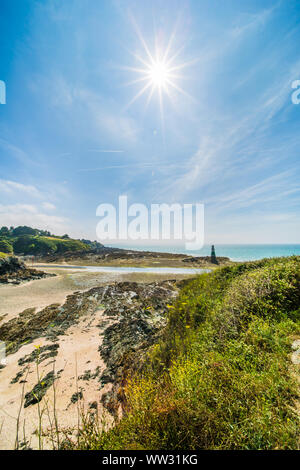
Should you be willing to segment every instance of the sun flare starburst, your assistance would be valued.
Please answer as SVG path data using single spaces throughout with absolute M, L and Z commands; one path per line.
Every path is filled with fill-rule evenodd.
M 125 67 L 125 69 L 135 73 L 136 78 L 128 83 L 128 85 L 141 84 L 141 87 L 125 108 L 130 107 L 135 101 L 147 93 L 146 108 L 155 93 L 158 94 L 161 118 L 163 123 L 163 95 L 165 95 L 172 101 L 174 91 L 183 95 L 188 98 L 192 98 L 187 92 L 180 87 L 178 81 L 186 77 L 179 73 L 186 67 L 189 66 L 195 61 L 176 63 L 178 57 L 182 50 L 177 48 L 172 52 L 175 35 L 174 30 L 165 49 L 162 44 L 158 44 L 157 38 L 155 38 L 155 52 L 152 53 L 136 24 L 135 28 L 145 53 L 145 57 L 131 52 L 135 59 L 140 65 L 136 67 Z

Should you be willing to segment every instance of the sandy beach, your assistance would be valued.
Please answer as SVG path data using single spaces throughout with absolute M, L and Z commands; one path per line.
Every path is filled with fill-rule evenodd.
M 24 408 L 22 399 L 38 382 L 38 374 L 42 380 L 54 371 L 55 375 L 56 411 L 60 425 L 71 428 L 77 425 L 79 404 L 86 410 L 93 409 L 103 418 L 103 409 L 100 401 L 102 394 L 108 391 L 111 385 L 99 385 L 99 377 L 106 367 L 97 350 L 101 344 L 103 331 L 101 325 L 106 328 L 117 319 L 104 314 L 104 308 L 100 309 L 83 315 L 78 323 L 71 326 L 55 342 L 57 349 L 57 355 L 41 362 L 37 371 L 36 360 L 29 360 L 37 347 L 51 349 L 53 343 L 43 336 L 35 339 L 29 344 L 24 344 L 15 353 L 7 355 L 7 365 L 0 370 L 0 443 L 0 449 L 13 449 L 15 445 L 19 411 L 19 442 L 25 441 L 25 447 L 38 448 L 39 442 L 37 430 L 39 421 L 38 417 L 39 409 L 43 411 L 41 420 L 44 430 L 48 430 L 50 434 L 43 438 L 43 448 L 51 448 L 51 433 L 49 429 L 53 428 L 54 416 L 54 396 L 53 387 L 49 387 L 39 405 L 35 404 Z M 34 308 L 36 313 L 53 304 L 63 305 L 68 296 L 76 292 L 83 292 L 96 287 L 126 281 L 148 283 L 159 280 L 192 278 L 187 274 L 167 274 L 135 273 L 125 274 L 116 272 L 104 273 L 85 272 L 81 270 L 46 267 L 44 271 L 56 274 L 56 276 L 22 283 L 18 285 L 0 285 L 0 326 L 17 317 L 24 310 Z M 78 380 L 78 377 L 89 377 L 85 380 Z M 76 401 L 79 392 L 80 401 Z M 112 419 L 108 417 L 108 422 Z
M 55 268 L 50 265 L 46 268 L 41 268 L 36 264 L 37 269 L 43 269 L 43 271 L 56 274 L 55 277 L 26 282 L 19 285 L 0 285 L 0 325 L 6 322 L 26 309 L 34 307 L 40 309 L 54 303 L 63 303 L 68 295 L 76 291 L 82 291 L 96 286 L 102 284 L 125 281 L 146 282 L 151 282 L 154 280 L 179 279 L 190 278 L 192 274 L 173 274 L 131 273 L 107 272 L 103 273 L 95 272 L 87 272 L 82 270 L 72 269 Z

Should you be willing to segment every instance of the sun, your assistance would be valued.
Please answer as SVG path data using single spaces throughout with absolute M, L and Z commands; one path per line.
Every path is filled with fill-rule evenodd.
M 149 79 L 152 83 L 155 86 L 159 88 L 166 87 L 167 84 L 170 79 L 170 71 L 168 68 L 167 64 L 162 61 L 157 60 L 159 61 L 154 62 L 149 68 Z
M 174 92 L 184 95 L 185 97 L 192 98 L 191 95 L 181 88 L 179 84 L 186 76 L 182 73 L 185 68 L 193 64 L 195 60 L 187 62 L 177 62 L 183 47 L 174 47 L 174 44 L 176 35 L 174 30 L 166 44 L 165 48 L 161 41 L 154 37 L 154 44 L 153 53 L 146 42 L 136 23 L 133 21 L 135 29 L 139 38 L 144 51 L 144 55 L 139 55 L 130 51 L 139 65 L 132 67 L 121 67 L 134 73 L 137 77 L 126 85 L 134 85 L 141 84 L 140 88 L 127 105 L 126 109 L 132 105 L 137 100 L 144 95 L 148 95 L 146 102 L 146 108 L 154 95 L 157 94 L 159 99 L 159 104 L 162 122 L 163 120 L 163 95 L 166 95 L 172 102 Z
M 169 48 L 166 49 L 163 54 L 156 53 L 152 55 L 147 45 L 143 42 L 145 48 L 148 56 L 144 59 L 137 55 L 133 55 L 140 61 L 144 67 L 143 68 L 131 67 L 124 67 L 127 69 L 138 74 L 139 78 L 136 78 L 127 84 L 130 85 L 144 82 L 145 84 L 132 99 L 128 105 L 129 106 L 133 103 L 148 90 L 149 91 L 147 103 L 149 102 L 155 90 L 158 92 L 160 101 L 162 104 L 162 94 L 163 90 L 167 94 L 169 98 L 171 97 L 170 93 L 171 89 L 175 90 L 187 96 L 190 96 L 175 82 L 184 77 L 177 72 L 190 64 L 174 64 L 173 62 L 176 55 L 169 57 Z

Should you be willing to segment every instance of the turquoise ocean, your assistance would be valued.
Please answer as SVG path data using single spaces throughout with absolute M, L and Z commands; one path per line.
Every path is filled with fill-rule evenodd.
M 278 244 L 274 245 L 268 244 L 240 244 L 231 245 L 227 244 L 221 245 L 215 244 L 216 255 L 228 257 L 234 261 L 245 261 L 256 260 L 264 258 L 287 256 L 296 255 L 300 255 L 300 244 Z M 119 245 L 120 248 L 142 251 L 154 251 L 158 252 L 181 253 L 194 256 L 205 256 L 210 255 L 211 249 L 211 245 L 205 245 L 201 250 L 195 251 L 186 250 L 183 246 L 152 245 L 142 246 L 140 245 L 135 247 L 132 245 Z

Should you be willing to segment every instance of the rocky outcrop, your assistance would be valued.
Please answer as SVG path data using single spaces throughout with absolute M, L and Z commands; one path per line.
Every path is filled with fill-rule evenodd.
M 183 254 L 162 252 L 140 251 L 128 250 L 116 248 L 103 247 L 103 249 L 97 251 L 83 252 L 67 252 L 60 254 L 52 254 L 36 257 L 35 260 L 40 262 L 55 263 L 65 262 L 71 264 L 77 264 L 109 266 L 131 266 L 178 267 L 186 267 L 184 263 L 191 263 L 198 267 L 212 266 L 211 257 L 207 256 L 200 256 L 194 257 Z M 232 263 L 228 257 L 218 257 L 218 263 L 221 265 Z
M 210 265 L 212 264 L 216 264 L 212 262 L 211 256 L 202 256 L 200 257 L 188 257 L 183 259 L 182 261 L 185 263 L 189 263 L 201 266 L 204 264 Z M 217 261 L 218 263 L 217 264 L 221 264 L 223 265 L 228 264 L 232 264 L 232 263 L 228 257 L 219 257 L 218 255 Z
M 100 354 L 107 367 L 100 379 L 101 385 L 112 383 L 112 389 L 102 396 L 102 403 L 111 413 L 116 414 L 122 397 L 123 386 L 129 363 L 131 372 L 141 369 L 147 357 L 146 352 L 158 339 L 162 333 L 167 321 L 168 302 L 173 302 L 177 294 L 177 283 L 173 281 L 165 281 L 160 283 L 143 284 L 131 283 L 122 283 L 118 285 L 118 290 L 106 312 L 116 317 L 116 321 L 104 330 L 103 342 L 99 349 Z
M 0 284 L 9 284 L 7 283 L 15 284 L 19 284 L 24 281 L 39 279 L 52 276 L 55 276 L 55 274 L 49 274 L 26 266 L 24 262 L 15 257 L 8 257 L 0 260 Z
M 71 326 L 78 325 L 78 328 L 88 329 L 91 322 L 99 333 L 99 362 L 93 362 L 94 373 L 90 370 L 79 376 L 78 380 L 87 381 L 91 379 L 99 380 L 99 391 L 107 384 L 111 384 L 110 391 L 103 395 L 102 402 L 110 412 L 115 413 L 119 405 L 119 400 L 122 396 L 122 386 L 129 364 L 135 371 L 140 368 L 147 357 L 146 352 L 158 339 L 162 333 L 167 321 L 167 311 L 176 298 L 180 281 L 169 280 L 160 282 L 145 283 L 125 282 L 102 285 L 83 292 L 76 292 L 68 296 L 66 301 L 63 305 L 53 304 L 39 311 L 33 308 L 26 310 L 0 327 L 0 341 L 6 342 L 8 355 L 16 352 L 24 345 L 32 342 L 38 338 L 45 338 L 49 343 L 34 350 L 18 360 L 18 365 L 22 368 L 13 379 L 13 383 L 20 381 L 24 375 L 24 367 L 38 359 L 39 363 L 55 359 L 59 351 L 60 345 L 60 337 L 67 335 Z M 26 396 L 26 406 L 36 403 L 32 397 L 36 393 Z M 41 399 L 44 393 L 38 391 Z M 49 377 L 49 387 L 53 377 Z M 98 367 L 101 362 L 104 366 Z

